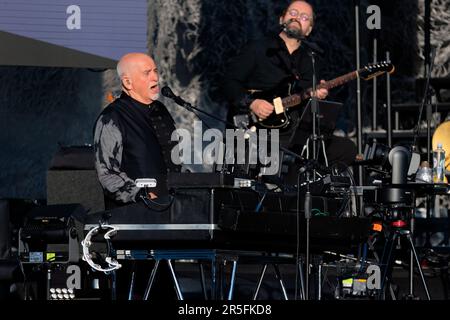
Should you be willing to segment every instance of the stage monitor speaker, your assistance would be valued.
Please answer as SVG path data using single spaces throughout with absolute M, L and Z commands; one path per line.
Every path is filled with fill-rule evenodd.
M 96 212 L 105 210 L 103 191 L 97 177 L 97 174 L 94 165 L 94 154 L 92 146 L 78 146 L 74 147 L 61 147 L 53 158 L 51 166 L 47 173 L 47 205 L 58 204 L 67 204 L 80 203 L 88 212 Z

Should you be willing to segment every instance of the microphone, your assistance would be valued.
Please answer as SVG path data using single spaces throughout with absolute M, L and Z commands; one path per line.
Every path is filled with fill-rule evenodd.
M 289 29 L 287 26 L 294 21 L 296 20 L 294 19 L 289 19 L 288 21 L 281 24 L 280 26 L 283 32 L 285 32 L 288 37 L 291 38 L 295 39 L 302 42 L 303 44 L 311 50 L 320 53 L 318 54 L 323 54 L 324 50 L 319 47 L 316 43 L 306 40 L 306 36 L 303 34 L 303 30 Z
M 181 97 L 175 95 L 171 89 L 167 86 L 165 86 L 161 89 L 161 93 L 163 96 L 173 100 L 175 103 L 181 106 L 186 108 L 190 108 L 191 106 L 188 102 L 184 101 Z

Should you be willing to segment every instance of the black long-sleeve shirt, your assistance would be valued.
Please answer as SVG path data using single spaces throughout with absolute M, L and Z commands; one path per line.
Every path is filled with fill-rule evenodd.
M 286 79 L 293 76 L 298 77 L 297 86 L 297 91 L 311 87 L 313 70 L 310 56 L 303 46 L 296 50 L 290 54 L 283 40 L 278 36 L 272 37 L 267 37 L 259 40 L 255 40 L 247 44 L 238 55 L 233 58 L 228 65 L 224 79 L 223 89 L 224 93 L 228 100 L 236 106 L 243 106 L 246 102 L 246 91 L 250 89 L 261 90 L 270 90 L 276 87 Z
M 98 177 L 107 197 L 109 206 L 120 205 L 136 201 L 139 190 L 133 181 L 138 178 L 157 178 L 157 187 L 155 191 L 160 194 L 165 192 L 165 175 L 170 171 L 179 171 L 180 167 L 173 164 L 171 160 L 171 150 L 175 144 L 171 140 L 171 135 L 175 128 L 173 120 L 163 103 L 156 101 L 149 105 L 143 104 L 123 93 L 120 97 L 103 110 L 96 123 L 94 135 L 95 162 Z
M 277 35 L 252 41 L 245 46 L 238 55 L 231 60 L 227 67 L 222 88 L 225 98 L 229 101 L 230 107 L 229 113 L 233 114 L 249 112 L 249 106 L 254 99 L 249 95 L 248 90 L 272 90 L 288 80 L 294 80 L 295 85 L 290 93 L 297 93 L 312 87 L 313 69 L 310 55 L 305 47 L 301 46 L 296 50 L 290 54 L 283 40 Z M 290 137 L 296 125 L 291 125 L 288 129 L 280 132 L 280 136 L 283 142 L 283 137 Z M 298 117 L 298 109 L 291 110 L 291 116 L 295 121 Z M 318 69 L 318 64 L 316 64 L 316 76 Z

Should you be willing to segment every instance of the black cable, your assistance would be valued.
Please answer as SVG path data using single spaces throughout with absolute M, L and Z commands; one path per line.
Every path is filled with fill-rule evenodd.
M 349 166 L 343 162 L 339 161 L 337 161 L 331 166 L 333 167 L 331 168 L 336 167 L 338 170 L 337 165 L 342 165 L 349 176 L 350 179 L 354 189 L 355 187 L 356 189 L 356 182 L 352 173 Z M 357 195 L 355 195 L 355 205 L 358 210 L 359 207 L 359 200 Z M 351 200 L 351 197 L 348 199 Z M 351 209 L 350 211 L 352 212 Z
M 420 107 L 418 121 L 415 129 L 413 141 L 413 147 L 415 147 L 418 135 L 419 135 L 420 127 L 420 122 L 422 117 L 423 111 L 426 101 L 430 96 L 431 93 L 429 89 L 430 85 L 430 80 L 436 54 L 436 48 L 433 47 L 431 50 L 431 58 L 425 86 L 423 99 Z M 426 151 L 429 152 L 429 150 Z
M 350 167 L 345 165 L 346 169 L 347 172 L 350 177 L 350 179 L 352 183 L 354 190 L 355 190 L 357 186 L 356 187 L 356 182 L 354 178 L 353 174 L 350 169 Z M 355 202 L 356 209 L 357 211 L 360 206 L 359 199 L 356 193 L 355 196 Z M 351 202 L 351 198 L 350 196 L 350 200 Z M 353 211 L 351 210 L 350 210 L 351 212 Z
M 24 299 L 27 300 L 28 300 L 28 291 L 27 284 L 28 280 L 26 274 L 23 264 L 23 263 L 17 256 L 18 262 L 18 264 L 21 272 L 23 276 L 23 281 Z
M 265 199 L 268 192 L 267 190 L 260 199 L 257 205 L 256 204 L 255 213 L 258 213 L 262 207 L 262 205 Z
M 299 268 L 300 260 L 299 262 L 300 250 L 300 178 L 302 174 L 306 172 L 307 171 L 303 172 L 298 172 L 297 177 L 297 205 L 296 212 L 297 210 L 296 219 L 296 263 L 295 284 L 295 295 L 294 300 L 297 300 L 298 296 L 298 289 Z
M 170 208 L 171 205 L 173 204 L 174 198 L 173 196 L 169 195 L 170 201 L 167 203 L 160 203 L 148 197 L 144 196 L 141 195 L 140 197 L 143 201 L 146 206 L 150 209 L 154 211 L 161 212 L 165 211 Z M 156 206 L 160 206 L 162 208 L 155 208 L 155 204 Z
M 349 195 L 345 195 L 344 199 L 339 209 L 338 208 L 337 214 L 336 214 L 338 218 L 342 218 L 341 217 L 344 212 L 345 207 L 347 207 L 351 197 Z
M 280 211 L 280 213 L 283 213 L 283 207 L 280 195 L 278 198 L 278 202 Z
M 192 109 L 191 111 L 197 116 L 208 129 L 211 129 L 211 125 L 210 127 L 207 122 L 201 117 L 200 116 L 196 111 Z

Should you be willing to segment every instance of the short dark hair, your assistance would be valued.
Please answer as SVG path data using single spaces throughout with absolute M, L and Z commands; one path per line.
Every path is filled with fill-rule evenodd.
M 286 15 L 288 9 L 291 5 L 292 3 L 297 2 L 303 2 L 307 4 L 311 7 L 313 14 L 311 22 L 311 24 L 313 27 L 316 16 L 315 18 L 315 13 L 313 5 L 307 1 L 303 0 L 291 0 L 288 5 L 282 12 L 281 17 Z

